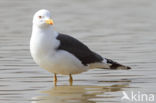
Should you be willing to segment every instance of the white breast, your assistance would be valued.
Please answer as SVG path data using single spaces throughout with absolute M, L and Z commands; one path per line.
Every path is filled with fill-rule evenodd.
M 42 59 L 48 56 L 48 55 L 52 55 L 52 54 L 54 55 L 55 51 L 56 53 L 55 48 L 57 48 L 59 44 L 59 42 L 60 41 L 56 40 L 56 36 L 59 34 L 56 32 L 49 32 L 52 30 L 45 30 L 37 29 L 33 29 L 33 30 L 30 42 L 30 51 L 33 58 L 37 64 L 40 64 L 41 60 Z
M 30 48 L 31 54 L 35 62 L 43 68 L 49 71 L 49 72 L 63 74 L 75 74 L 80 73 L 87 70 L 89 69 L 81 63 L 76 57 L 66 51 L 62 50 L 56 51 L 56 49 L 59 45 L 60 43 L 56 38 L 58 34 L 58 33 L 53 31 L 49 31 L 35 30 L 34 32 L 33 30 L 32 36 L 30 42 Z

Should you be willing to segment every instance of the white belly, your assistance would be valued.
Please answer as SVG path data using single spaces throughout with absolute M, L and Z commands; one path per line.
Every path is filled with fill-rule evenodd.
M 41 66 L 41 68 L 43 68 L 52 73 L 62 74 L 66 75 L 71 74 L 77 74 L 88 70 L 88 67 L 83 65 L 76 57 L 69 53 L 63 50 L 60 50 L 52 54 L 46 55 L 35 57 L 34 56 L 34 60 L 35 60 L 37 64 Z

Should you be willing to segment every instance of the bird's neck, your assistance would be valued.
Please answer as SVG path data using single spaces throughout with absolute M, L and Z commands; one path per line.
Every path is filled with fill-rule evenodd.
M 41 28 L 34 26 L 33 27 L 32 31 L 32 35 L 31 39 L 34 39 L 36 41 L 40 41 L 41 43 L 46 42 L 50 41 L 48 42 L 50 42 L 55 40 L 58 35 L 59 34 L 55 31 L 54 31 L 52 26 L 47 27 L 45 28 Z
M 38 33 L 37 32 L 41 34 L 41 33 L 45 34 L 43 33 L 48 34 L 50 33 L 51 35 L 55 32 L 52 26 L 44 27 L 33 26 L 32 30 L 32 34 L 36 33 L 34 34 Z
M 54 31 L 52 27 L 47 28 L 43 28 L 33 27 L 32 36 L 31 35 L 30 46 L 31 53 L 33 57 L 34 58 L 35 58 L 39 56 L 40 57 L 45 57 L 45 55 L 53 55 L 51 54 L 55 53 L 55 48 L 57 48 L 59 44 L 59 42 L 56 38 L 58 34 L 56 31 Z M 50 51 L 52 52 L 49 52 Z

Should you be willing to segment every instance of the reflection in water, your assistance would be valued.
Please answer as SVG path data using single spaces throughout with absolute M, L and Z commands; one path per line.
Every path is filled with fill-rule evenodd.
M 114 92 L 121 91 L 122 88 L 127 87 L 128 87 L 128 86 L 127 82 L 126 84 L 122 84 L 107 86 L 57 86 L 47 91 L 42 91 L 42 93 L 48 94 L 45 96 L 34 97 L 32 103 L 94 103 L 99 99 L 101 101 L 103 101 L 108 98 L 115 98 L 115 96 L 109 95 L 108 92 Z M 104 94 L 105 93 L 107 94 Z

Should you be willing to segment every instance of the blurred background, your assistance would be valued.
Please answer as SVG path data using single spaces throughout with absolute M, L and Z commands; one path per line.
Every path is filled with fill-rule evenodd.
M 120 103 L 126 101 L 121 101 L 122 91 L 130 92 L 132 91 L 150 94 L 156 94 L 156 45 L 156 11 L 155 13 L 156 5 L 156 0 L 0 0 L 0 73 L 0 102 L 3 103 L 72 103 Z M 105 57 L 115 60 L 123 64 L 131 66 L 132 70 L 125 71 L 121 70 L 114 71 L 97 69 L 93 70 L 74 76 L 74 80 L 73 86 L 68 86 L 68 77 L 59 75 L 59 80 L 57 88 L 53 86 L 53 75 L 37 66 L 32 59 L 29 52 L 29 41 L 31 36 L 32 24 L 32 20 L 34 13 L 41 9 L 48 9 L 52 14 L 54 22 L 54 27 L 56 31 L 70 35 L 78 39 L 88 45 L 93 50 Z

